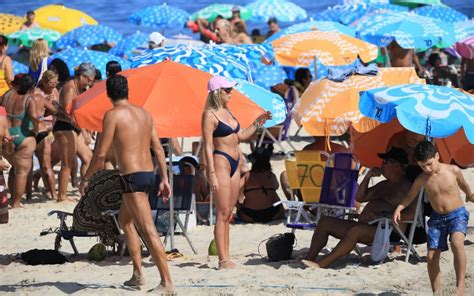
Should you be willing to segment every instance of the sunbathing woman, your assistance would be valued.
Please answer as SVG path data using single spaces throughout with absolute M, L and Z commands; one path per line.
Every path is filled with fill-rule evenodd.
M 280 219 L 284 217 L 284 210 L 282 205 L 275 207 L 272 204 L 280 200 L 277 191 L 279 187 L 279 183 L 277 178 L 271 169 L 270 159 L 273 152 L 273 147 L 272 145 L 267 148 L 258 148 L 249 156 L 252 166 L 250 173 L 246 175 L 246 181 L 243 189 L 243 193 L 245 197 L 243 204 L 238 210 L 238 217 L 245 222 L 252 223 L 267 223 L 274 220 Z
M 76 152 L 82 160 L 81 175 L 85 173 L 92 157 L 92 153 L 81 134 L 81 129 L 76 126 L 71 115 L 72 100 L 83 92 L 94 82 L 95 74 L 95 69 L 93 65 L 89 63 L 81 63 L 76 70 L 74 78 L 65 83 L 61 90 L 59 98 L 59 108 L 56 122 L 53 129 L 54 135 L 60 149 L 61 169 L 59 175 L 58 202 L 67 201 L 67 187 L 71 170 L 74 166 L 76 159 Z
M 36 147 L 35 134 L 38 124 L 38 116 L 35 102 L 32 98 L 32 94 L 34 89 L 34 80 L 32 76 L 27 74 L 17 74 L 12 83 L 13 88 L 4 95 L 2 103 L 6 110 L 11 127 L 9 131 L 13 140 L 14 150 L 12 161 L 13 167 L 13 178 L 9 177 L 9 186 L 13 201 L 12 208 L 18 208 L 22 207 L 21 198 L 26 189 L 27 181 L 29 175 L 32 167 L 32 157 Z
M 52 141 L 49 136 L 52 126 L 47 124 L 51 122 L 51 116 L 47 115 L 55 114 L 57 113 L 57 109 L 59 93 L 56 88 L 58 81 L 58 76 L 55 72 L 48 70 L 43 73 L 42 78 L 39 82 L 38 89 L 36 87 L 34 99 L 36 103 L 37 110 L 39 117 L 38 133 L 36 136 L 36 144 L 37 144 L 35 153 L 39 161 L 41 172 L 43 176 L 43 180 L 46 180 L 51 196 L 52 199 L 57 199 L 55 188 L 55 178 L 51 162 L 51 151 Z M 48 116 L 50 120 L 47 121 L 45 116 Z
M 235 268 L 236 264 L 231 261 L 229 251 L 229 222 L 232 217 L 233 210 L 239 194 L 240 178 L 239 162 L 240 156 L 239 142 L 247 139 L 255 133 L 256 129 L 264 123 L 267 119 L 271 118 L 271 114 L 266 112 L 257 118 L 253 125 L 245 129 L 240 130 L 240 125 L 228 108 L 227 105 L 231 98 L 231 93 L 235 84 L 222 77 L 212 77 L 208 84 L 208 90 L 209 92 L 205 109 L 202 118 L 202 131 L 207 167 L 207 171 L 208 179 L 215 197 L 216 207 L 216 223 L 214 232 L 219 262 L 219 269 L 228 269 Z

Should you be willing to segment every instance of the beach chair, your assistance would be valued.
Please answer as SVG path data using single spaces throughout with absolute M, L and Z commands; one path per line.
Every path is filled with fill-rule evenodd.
M 173 176 L 173 189 L 172 193 L 174 201 L 174 212 L 173 214 L 174 220 L 182 231 L 178 232 L 176 230 L 176 225 L 165 225 L 165 229 L 161 229 L 158 225 L 158 218 L 161 214 L 170 212 L 170 208 L 169 203 L 164 203 L 162 198 L 150 197 L 150 203 L 152 211 L 156 211 L 155 224 L 158 230 L 165 233 L 164 246 L 166 247 L 171 230 L 175 233 L 181 233 L 185 237 L 193 252 L 197 255 L 197 252 L 188 234 L 188 225 L 190 221 L 190 217 L 193 211 L 193 199 L 194 175 L 187 175 L 182 174 Z M 183 214 L 185 217 L 185 221 L 180 220 Z
M 260 135 L 257 141 L 257 147 L 261 147 L 265 145 L 272 144 L 276 144 L 284 154 L 287 154 L 288 152 L 281 143 L 286 142 L 290 146 L 293 151 L 296 149 L 289 139 L 289 131 L 292 118 L 289 112 L 286 117 L 282 124 L 268 128 L 263 127 Z
M 354 206 L 355 202 L 355 196 L 357 189 L 357 181 L 359 170 L 359 163 L 352 154 L 344 153 L 337 153 L 330 156 L 324 164 L 323 169 L 319 169 L 316 174 L 308 175 L 308 169 L 303 170 L 303 175 L 300 171 L 296 170 L 300 183 L 295 185 L 295 180 L 290 180 L 291 170 L 296 171 L 291 166 L 287 168 L 287 174 L 290 181 L 290 186 L 300 185 L 304 184 L 304 178 L 309 178 L 313 184 L 313 188 L 302 188 L 317 190 L 311 193 L 303 190 L 302 193 L 303 201 L 291 201 L 287 202 L 290 213 L 287 218 L 286 226 L 293 229 L 292 233 L 297 229 L 310 230 L 314 229 L 322 215 L 327 215 L 342 218 L 349 218 L 356 210 Z M 306 159 L 306 157 L 311 157 L 311 152 L 300 154 L 300 159 Z M 296 211 L 296 217 L 292 221 L 291 210 Z M 324 152 L 319 152 L 319 155 L 324 155 Z M 312 167 L 309 163 L 307 167 Z M 288 174 L 288 169 L 290 169 L 290 174 Z

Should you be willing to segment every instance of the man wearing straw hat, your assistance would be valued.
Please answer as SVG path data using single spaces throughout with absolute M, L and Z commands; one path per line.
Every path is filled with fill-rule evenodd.
M 104 168 L 107 153 L 112 145 L 117 163 L 121 176 L 121 182 L 123 194 L 123 199 L 119 214 L 119 222 L 126 235 L 128 249 L 131 255 L 133 263 L 133 273 L 132 278 L 123 284 L 136 287 L 144 285 L 144 281 L 141 263 L 141 250 L 140 241 L 135 225 L 137 227 L 148 248 L 161 276 L 161 282 L 157 290 L 164 292 L 173 292 L 173 287 L 166 260 L 165 253 L 154 224 L 148 199 L 148 193 L 152 191 L 155 186 L 155 175 L 150 150 L 150 145 L 156 156 L 161 172 L 161 182 L 159 186 L 159 190 L 166 202 L 170 193 L 170 188 L 166 171 L 166 164 L 164 152 L 155 129 L 152 117 L 144 109 L 128 103 L 128 83 L 125 77 L 117 74 L 110 77 L 106 80 L 107 95 L 112 102 L 113 108 L 104 114 L 102 138 L 94 154 L 92 161 L 81 183 L 80 192 L 83 194 L 90 178 L 95 171 Z

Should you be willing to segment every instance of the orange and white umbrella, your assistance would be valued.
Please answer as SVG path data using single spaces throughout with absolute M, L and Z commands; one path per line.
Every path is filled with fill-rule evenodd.
M 324 65 L 328 66 L 345 65 L 353 63 L 358 56 L 364 62 L 369 62 L 377 58 L 378 52 L 378 48 L 374 45 L 338 32 L 325 32 L 316 30 L 311 32 L 306 32 L 288 35 L 280 38 L 271 43 L 274 50 L 276 60 L 281 64 L 287 66 L 308 67 L 316 58 Z
M 310 134 L 316 136 L 336 136 L 344 134 L 351 124 L 359 132 L 366 132 L 378 126 L 380 122 L 374 120 L 363 116 L 359 110 L 359 92 L 362 91 L 385 86 L 390 86 L 409 83 L 420 84 L 424 84 L 425 80 L 418 77 L 414 69 L 410 67 L 403 68 L 380 68 L 378 74 L 374 76 L 368 75 L 354 75 L 342 82 L 335 82 L 328 79 L 319 80 L 312 83 L 304 93 L 292 111 L 293 118 Z

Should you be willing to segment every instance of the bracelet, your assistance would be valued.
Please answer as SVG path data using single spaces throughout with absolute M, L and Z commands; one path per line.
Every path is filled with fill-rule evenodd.
M 259 129 L 263 124 L 262 125 L 259 121 L 255 120 L 253 123 L 254 127 L 257 129 Z

